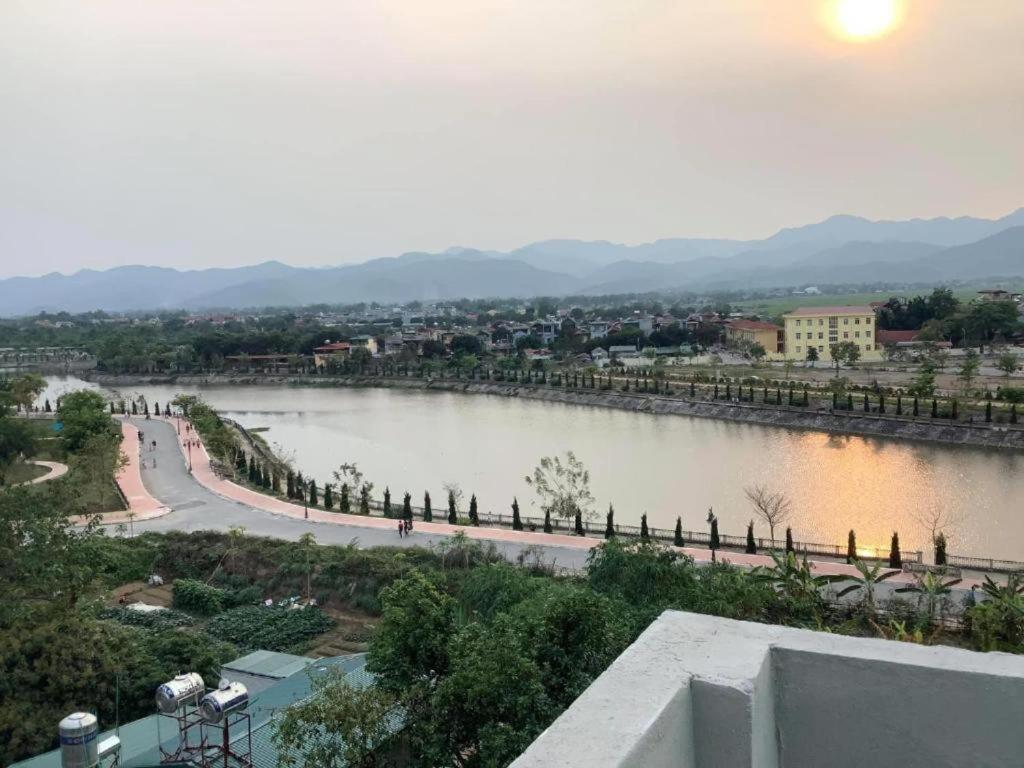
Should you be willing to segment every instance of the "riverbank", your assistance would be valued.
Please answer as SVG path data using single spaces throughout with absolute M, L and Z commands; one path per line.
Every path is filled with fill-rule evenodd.
M 236 375 L 218 374 L 170 376 L 112 375 L 93 373 L 87 379 L 102 386 L 121 388 L 139 385 L 182 385 L 186 386 L 223 385 L 327 387 L 368 387 L 490 395 L 656 414 L 676 415 L 844 435 L 854 435 L 1019 451 L 1024 450 L 1024 428 L 995 425 L 957 423 L 927 418 L 823 410 L 795 407 L 708 400 L 674 395 L 664 395 L 462 379 L 427 379 L 411 377 L 267 375 Z

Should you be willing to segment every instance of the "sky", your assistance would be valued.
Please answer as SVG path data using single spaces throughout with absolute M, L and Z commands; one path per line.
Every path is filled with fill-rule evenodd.
M 6 0 L 0 4 L 0 277 L 141 263 L 188 268 L 243 265 L 274 259 L 297 265 L 332 265 L 456 245 L 505 250 L 538 240 L 563 237 L 635 243 L 680 236 L 754 238 L 842 213 L 885 218 L 975 215 L 996 218 L 1024 205 L 1024 9 L 1021 0 L 898 0 L 899 23 L 885 35 L 856 41 L 836 32 L 836 0 L 152 0 Z

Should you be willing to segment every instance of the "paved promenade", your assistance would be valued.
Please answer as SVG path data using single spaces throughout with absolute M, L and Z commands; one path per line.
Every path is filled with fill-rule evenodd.
M 138 477 L 143 489 L 130 496 L 144 507 L 158 509 L 145 517 L 135 517 L 137 530 L 223 530 L 240 525 L 250 534 L 295 540 L 305 532 L 312 532 L 321 544 L 346 544 L 355 541 L 364 546 L 429 546 L 439 544 L 457 533 L 492 543 L 507 557 L 514 558 L 526 550 L 540 548 L 546 562 L 571 568 L 583 567 L 590 549 L 602 543 L 602 539 L 487 527 L 467 527 L 417 521 L 411 536 L 398 537 L 396 520 L 358 515 L 347 515 L 311 508 L 262 494 L 215 475 L 209 457 L 196 432 L 186 430 L 186 420 L 158 418 L 147 420 L 134 416 L 124 424 L 126 455 L 138 457 L 137 429 L 144 430 L 146 444 L 141 454 L 144 464 Z M 719 550 L 719 560 L 746 567 L 773 565 L 770 557 Z M 856 568 L 841 562 L 811 561 L 812 568 L 819 574 L 856 576 Z M 707 548 L 680 548 L 697 562 L 709 562 L 712 554 Z M 899 574 L 886 582 L 895 586 L 914 581 L 910 574 Z M 129 485 L 135 482 L 132 463 L 122 471 Z M 158 443 L 155 450 L 150 447 L 153 439 Z M 187 441 L 198 444 L 189 448 Z
M 28 481 L 28 484 L 37 484 L 57 479 L 67 473 L 69 468 L 66 464 L 50 461 L 34 460 L 27 463 L 47 468 L 47 473 Z

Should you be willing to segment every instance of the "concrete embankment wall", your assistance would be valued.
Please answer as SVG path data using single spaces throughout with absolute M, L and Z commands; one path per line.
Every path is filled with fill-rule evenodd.
M 112 376 L 97 374 L 88 377 L 99 384 L 116 388 L 142 384 L 221 385 L 273 385 L 338 387 L 343 386 L 427 390 L 492 395 L 657 414 L 677 415 L 840 434 L 850 434 L 1024 451 L 1024 429 L 983 425 L 956 424 L 942 420 L 903 418 L 853 412 L 848 414 L 783 406 L 703 401 L 656 395 L 466 380 L 370 377 L 319 377 L 268 375 L 252 376 Z

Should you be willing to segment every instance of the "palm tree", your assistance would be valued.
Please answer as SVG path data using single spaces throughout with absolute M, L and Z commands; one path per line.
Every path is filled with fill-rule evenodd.
M 928 570 L 924 575 L 917 575 L 915 585 L 899 588 L 893 591 L 900 593 L 915 593 L 919 595 L 918 603 L 920 608 L 921 600 L 925 601 L 926 611 L 930 622 L 934 623 L 937 609 L 943 599 L 950 594 L 952 587 L 960 583 L 963 579 L 957 578 L 944 581 L 942 576 Z
M 903 572 L 897 569 L 883 572 L 881 563 L 877 563 L 872 566 L 868 566 L 861 560 L 857 559 L 852 562 L 860 573 L 860 577 L 844 577 L 856 583 L 839 591 L 836 596 L 837 600 L 858 589 L 864 589 L 864 594 L 862 600 L 862 605 L 868 613 L 875 613 L 875 588 L 881 582 Z

